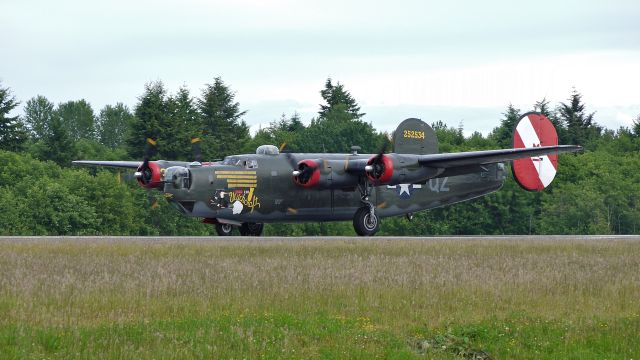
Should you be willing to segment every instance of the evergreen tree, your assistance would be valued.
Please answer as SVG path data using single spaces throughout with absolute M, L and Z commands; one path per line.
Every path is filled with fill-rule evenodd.
M 235 93 L 224 83 L 220 77 L 216 77 L 213 84 L 206 84 L 201 97 L 198 101 L 198 107 L 201 117 L 204 141 L 202 145 L 203 155 L 205 159 L 221 158 L 227 155 L 240 152 L 249 139 L 249 127 L 241 118 L 247 111 L 240 111 L 240 104 L 235 101 Z
M 270 123 L 268 130 L 273 133 L 274 132 L 284 131 L 287 132 L 296 132 L 304 130 L 305 127 L 300 118 L 300 115 L 295 111 L 291 117 L 287 118 L 286 114 L 283 113 L 278 121 L 274 121 Z
M 39 159 L 50 160 L 61 166 L 70 166 L 74 156 L 75 150 L 73 141 L 69 133 L 68 128 L 64 125 L 60 116 L 53 116 L 49 124 L 47 133 L 43 140 L 44 147 L 40 149 Z
M 194 99 L 190 95 L 189 90 L 185 87 L 181 87 L 175 95 L 168 98 L 167 103 L 167 108 L 169 116 L 166 131 L 166 141 L 163 142 L 161 152 L 165 158 L 170 159 L 193 160 L 194 156 L 190 142 L 192 137 L 202 137 L 202 130 L 199 115 L 194 103 Z
M 507 110 L 503 115 L 504 117 L 501 121 L 500 126 L 493 130 L 490 136 L 501 148 L 511 148 L 513 144 L 513 134 L 516 126 L 521 115 L 520 110 L 516 108 L 511 104 L 509 104 Z
M 632 130 L 636 137 L 640 137 L 640 114 L 634 119 L 633 123 Z
M 97 133 L 99 142 L 104 145 L 114 150 L 124 144 L 127 133 L 130 126 L 133 121 L 133 116 L 128 107 L 121 103 L 117 103 L 115 106 L 107 105 L 101 110 L 97 120 Z
M 585 105 L 582 101 L 582 95 L 574 89 L 567 103 L 560 103 L 558 110 L 560 118 L 566 125 L 567 133 L 566 141 L 569 144 L 581 145 L 586 146 L 590 145 L 591 141 L 596 140 L 600 135 L 602 128 L 594 122 L 594 113 L 586 113 Z
M 27 133 L 23 125 L 20 121 L 18 116 L 9 116 L 9 113 L 17 107 L 19 103 L 11 93 L 10 88 L 3 88 L 0 83 L 0 149 L 15 151 L 21 149 L 27 138 Z
M 290 116 L 289 123 L 287 129 L 287 131 L 292 132 L 296 132 L 303 131 L 305 127 L 301 120 L 299 113 L 295 112 L 294 113 L 291 117 Z
M 331 78 L 327 78 L 324 89 L 320 91 L 322 98 L 325 100 L 326 104 L 320 104 L 320 109 L 319 114 L 320 118 L 326 118 L 332 111 L 334 116 L 344 117 L 340 115 L 335 114 L 336 110 L 339 109 L 346 114 L 345 119 L 353 120 L 354 119 L 361 119 L 366 113 L 360 113 L 360 108 L 355 100 L 349 92 L 345 90 L 343 85 L 338 82 L 336 85 L 333 85 Z
M 25 114 L 24 117 L 25 122 L 29 128 L 32 136 L 35 140 L 43 139 L 47 135 L 49 126 L 55 114 L 55 105 L 45 97 L 41 95 L 38 95 L 28 100 L 24 109 Z
M 65 103 L 59 104 L 56 111 L 63 124 L 67 129 L 70 137 L 75 141 L 82 139 L 96 139 L 95 118 L 94 113 L 90 104 L 83 99 L 76 101 L 69 101 Z
M 164 85 L 161 81 L 145 83 L 145 91 L 143 95 L 139 97 L 134 113 L 135 115 L 126 142 L 129 154 L 134 159 L 143 159 L 146 138 L 150 138 L 159 141 L 158 146 L 160 151 L 162 148 L 162 142 L 166 140 L 163 136 L 164 135 L 163 126 L 167 123 L 168 113 L 167 109 L 166 92 Z
M 360 120 L 354 120 L 345 112 L 345 105 L 340 104 L 326 114 L 326 117 L 312 120 L 308 128 L 298 136 L 299 141 L 300 151 L 307 152 L 331 152 L 344 153 L 349 152 L 351 146 L 360 146 L 363 153 L 376 153 L 382 149 L 384 143 L 389 141 L 386 134 L 377 133 L 371 124 Z
M 371 124 L 360 119 L 365 114 L 359 112 L 360 108 L 354 99 L 342 84 L 334 85 L 329 77 L 321 94 L 326 103 L 320 105 L 319 117 L 312 120 L 310 125 L 299 135 L 299 144 L 303 152 L 333 152 L 344 153 L 349 151 L 351 146 L 360 146 L 363 152 L 374 153 L 380 151 L 385 141 L 389 142 L 385 134 L 377 133 Z

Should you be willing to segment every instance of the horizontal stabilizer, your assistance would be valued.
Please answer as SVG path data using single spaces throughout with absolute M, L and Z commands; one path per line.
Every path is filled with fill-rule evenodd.
M 570 145 L 559 145 L 555 146 L 547 146 L 528 148 L 479 151 L 423 155 L 418 158 L 421 165 L 436 168 L 448 168 L 475 165 L 479 165 L 496 163 L 551 154 L 556 154 L 566 152 L 577 152 L 582 150 L 582 146 Z

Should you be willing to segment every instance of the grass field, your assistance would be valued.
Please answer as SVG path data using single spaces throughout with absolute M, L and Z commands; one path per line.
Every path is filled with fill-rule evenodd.
M 0 241 L 0 358 L 363 358 L 380 358 L 605 359 L 640 359 L 640 241 L 626 240 L 427 240 L 228 240 L 220 241 L 88 240 L 5 240 Z

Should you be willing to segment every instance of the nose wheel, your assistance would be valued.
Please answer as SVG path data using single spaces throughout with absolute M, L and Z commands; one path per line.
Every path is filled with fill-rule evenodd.
M 262 234 L 264 227 L 264 223 L 243 223 L 239 227 L 229 224 L 225 224 L 219 223 L 215 225 L 216 233 L 220 236 L 232 236 L 235 228 L 237 228 L 241 236 L 259 236 Z
M 233 231 L 233 225 L 229 224 L 220 224 L 220 223 L 215 225 L 216 231 L 216 233 L 220 236 L 231 236 Z

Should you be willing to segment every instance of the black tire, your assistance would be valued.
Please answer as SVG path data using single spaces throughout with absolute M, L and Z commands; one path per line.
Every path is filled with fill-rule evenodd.
M 239 230 L 241 235 L 244 236 L 259 236 L 261 235 L 263 231 L 264 225 L 263 223 L 244 223 L 240 226 Z
M 375 213 L 371 217 L 370 211 L 368 207 L 362 207 L 355 213 L 353 221 L 353 225 L 355 230 L 358 235 L 363 236 L 373 236 L 379 229 L 379 223 L 380 225 L 379 217 Z
M 229 224 L 220 224 L 220 223 L 215 225 L 216 231 L 219 236 L 231 236 L 233 231 L 234 226 Z

